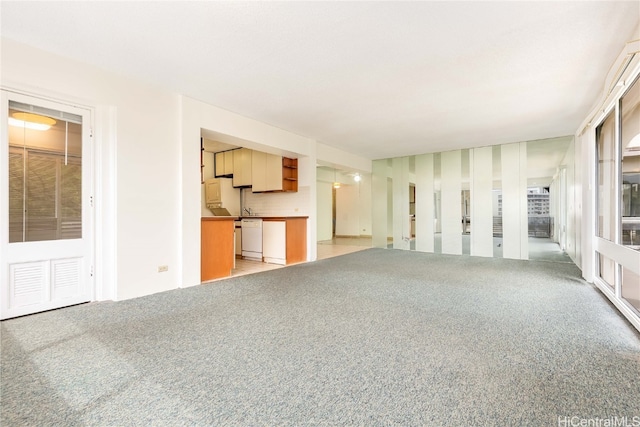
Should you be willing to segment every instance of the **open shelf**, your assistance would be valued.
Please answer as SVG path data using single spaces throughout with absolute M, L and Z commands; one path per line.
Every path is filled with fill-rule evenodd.
M 298 192 L 298 173 L 297 169 L 298 163 L 298 159 L 284 157 L 282 159 L 283 171 L 282 173 L 283 185 L 282 187 L 285 192 Z

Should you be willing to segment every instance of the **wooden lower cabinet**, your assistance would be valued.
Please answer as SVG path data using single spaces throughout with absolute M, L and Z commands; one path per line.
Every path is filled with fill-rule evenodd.
M 235 221 L 236 217 L 207 217 L 201 219 L 201 281 L 204 282 L 219 278 L 230 276 L 234 265 L 235 253 L 234 249 L 235 237 Z
M 287 218 L 286 223 L 286 263 L 289 264 L 301 262 L 305 262 L 307 259 L 307 218 Z

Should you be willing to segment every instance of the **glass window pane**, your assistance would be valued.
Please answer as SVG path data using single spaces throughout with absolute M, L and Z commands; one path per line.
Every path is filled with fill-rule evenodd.
M 598 187 L 598 226 L 597 235 L 611 241 L 615 241 L 615 228 L 617 220 L 615 217 L 615 199 L 616 189 L 614 189 L 616 168 L 615 161 L 615 122 L 613 111 L 596 130 Z
M 615 282 L 615 270 L 616 266 L 615 262 L 611 259 L 597 252 L 598 258 L 598 274 L 601 279 L 608 285 L 613 289 Z
M 640 311 L 640 276 L 628 269 L 623 268 L 622 273 L 622 280 L 621 293 L 623 299 L 637 310 Z
M 81 165 L 79 161 L 75 159 L 69 160 L 67 165 L 61 164 L 61 183 L 60 187 L 61 221 L 61 238 L 82 238 L 81 222 L 82 218 L 81 205 Z
M 24 158 L 23 151 L 19 150 L 11 150 L 9 153 L 9 243 L 24 241 L 24 189 L 24 177 L 25 173 L 24 168 Z
M 81 238 L 82 234 L 82 130 L 81 117 L 62 112 L 14 102 L 10 102 L 8 122 L 9 146 L 9 243 L 19 242 Z
M 636 250 L 640 250 L 640 80 L 636 80 L 629 90 L 621 100 L 621 119 L 622 177 L 621 185 L 622 205 L 621 243 Z
M 26 226 L 26 241 L 55 240 L 57 231 L 56 193 L 57 175 L 57 159 L 53 156 L 31 153 L 30 152 L 27 159 Z

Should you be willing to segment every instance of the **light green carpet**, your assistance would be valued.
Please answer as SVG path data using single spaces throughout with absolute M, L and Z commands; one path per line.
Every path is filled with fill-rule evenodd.
M 395 250 L 370 249 L 357 253 L 122 302 L 93 303 L 2 322 L 1 425 L 200 426 L 312 425 L 543 426 L 558 425 L 558 417 L 600 418 L 640 416 L 640 340 L 637 333 L 593 286 L 581 281 L 578 269 L 572 264 L 437 255 Z

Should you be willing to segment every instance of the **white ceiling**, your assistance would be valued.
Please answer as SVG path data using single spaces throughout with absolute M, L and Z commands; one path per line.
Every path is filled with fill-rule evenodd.
M 136 2 L 132 1 L 106 2 L 0 2 L 2 36 L 134 77 L 371 159 L 384 158 L 462 148 L 550 138 L 573 134 L 594 104 L 607 72 L 626 41 L 640 37 L 633 33 L 640 21 L 640 1 L 502 2 Z

